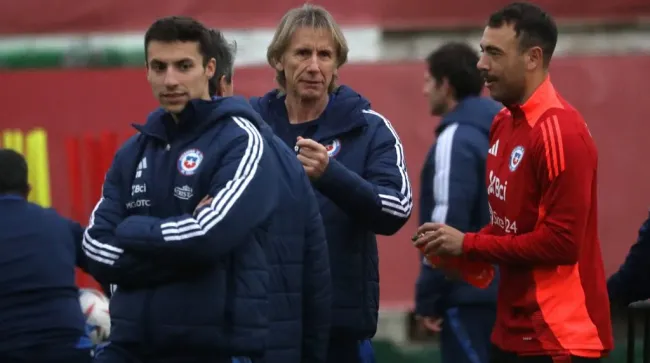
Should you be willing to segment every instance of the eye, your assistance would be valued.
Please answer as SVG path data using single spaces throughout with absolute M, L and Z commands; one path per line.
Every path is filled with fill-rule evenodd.
M 151 69 L 155 71 L 156 72 L 162 72 L 166 69 L 166 65 L 161 63 L 155 62 L 151 64 Z
M 318 54 L 320 58 L 324 58 L 328 59 L 331 58 L 332 53 L 328 51 L 320 51 Z
M 193 69 L 193 63 L 189 62 L 183 62 L 179 65 L 179 69 L 184 72 L 190 70 L 192 67 Z
M 308 49 L 300 49 L 296 52 L 299 56 L 304 57 L 309 57 L 311 55 L 311 51 Z

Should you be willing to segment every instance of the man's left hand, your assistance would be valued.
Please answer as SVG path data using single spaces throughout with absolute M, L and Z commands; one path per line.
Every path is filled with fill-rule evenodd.
M 414 245 L 419 248 L 424 247 L 424 252 L 427 254 L 431 253 L 432 254 L 442 256 L 458 256 L 462 254 L 463 250 L 463 244 L 464 234 L 456 229 L 441 223 L 426 223 L 419 227 L 416 234 L 417 238 L 414 242 Z
M 199 203 L 195 208 L 194 213 L 193 211 L 193 216 L 196 217 L 198 212 L 201 208 L 206 206 L 210 204 L 211 203 L 213 199 L 210 195 L 206 195 Z
M 329 163 L 329 158 L 326 147 L 311 139 L 306 139 L 299 136 L 296 145 L 299 151 L 297 156 L 308 176 L 313 180 L 320 178 L 325 171 Z

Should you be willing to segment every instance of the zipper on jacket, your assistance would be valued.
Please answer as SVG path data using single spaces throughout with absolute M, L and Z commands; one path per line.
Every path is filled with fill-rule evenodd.
M 148 288 L 143 304 L 143 315 L 142 319 L 143 329 L 143 348 L 145 357 L 146 356 L 155 354 L 154 353 L 151 340 L 152 340 L 152 327 L 153 319 L 150 307 L 151 303 L 155 294 L 155 288 Z M 151 171 L 152 175 L 162 172 L 166 174 L 168 173 L 167 167 L 169 166 L 169 155 L 172 147 L 170 142 L 165 142 L 164 151 L 162 160 L 156 160 L 151 163 Z M 151 198 L 155 201 L 163 200 L 159 197 L 159 193 L 153 192 Z M 172 182 L 174 175 L 166 175 L 171 178 L 168 182 Z M 153 188 L 153 181 L 151 190 L 159 191 L 159 189 Z
M 157 162 L 156 165 L 152 165 L 151 175 L 161 174 L 169 185 L 174 185 L 176 180 L 176 161 L 171 157 L 175 155 L 172 151 L 176 152 L 192 146 L 197 137 L 193 137 L 189 139 L 185 139 L 177 136 L 174 140 L 175 144 L 171 141 L 164 144 L 162 156 Z M 152 344 L 152 323 L 154 322 L 153 315 L 150 308 L 151 304 L 156 292 L 155 288 L 149 288 L 146 295 L 144 303 L 143 324 L 143 338 L 145 355 L 154 355 Z M 165 200 L 167 194 L 160 192 L 161 189 L 151 188 L 157 192 L 151 194 L 152 199 L 158 202 Z

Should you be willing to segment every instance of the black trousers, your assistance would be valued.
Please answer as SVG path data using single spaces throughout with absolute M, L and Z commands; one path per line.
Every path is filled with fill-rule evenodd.
M 519 356 L 514 353 L 504 351 L 494 346 L 492 346 L 490 357 L 490 363 L 597 363 L 601 361 L 600 358 L 588 358 L 573 356 Z
M 340 338 L 335 336 L 330 338 L 328 349 L 327 363 L 360 363 L 361 361 L 359 354 L 359 341 L 351 339 Z

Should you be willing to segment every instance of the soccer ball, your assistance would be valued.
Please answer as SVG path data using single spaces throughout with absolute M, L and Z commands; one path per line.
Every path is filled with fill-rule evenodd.
M 79 295 L 80 305 L 86 320 L 86 332 L 94 344 L 96 345 L 108 339 L 110 331 L 109 299 L 101 292 L 95 289 L 79 289 Z

